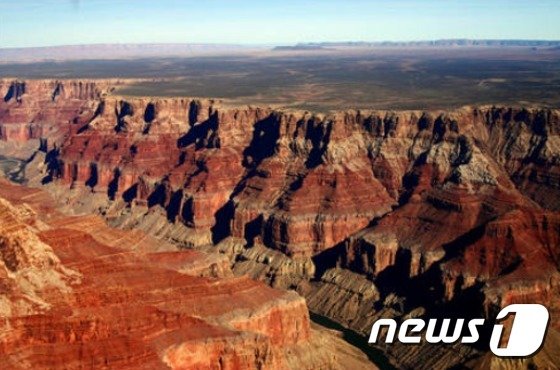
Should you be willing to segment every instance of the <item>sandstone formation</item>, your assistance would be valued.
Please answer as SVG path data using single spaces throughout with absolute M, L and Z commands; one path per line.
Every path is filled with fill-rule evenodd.
M 2 291 L 0 295 L 0 307 L 3 316 L 0 343 L 3 365 L 7 368 L 114 368 L 235 369 L 340 368 L 340 361 L 345 358 L 365 366 L 363 357 L 352 352 L 345 343 L 323 333 L 311 330 L 305 301 L 294 292 L 278 291 L 245 277 L 233 277 L 226 258 L 216 254 L 210 255 L 190 250 L 178 251 L 172 245 L 155 239 L 139 231 L 126 231 L 110 228 L 97 216 L 65 216 L 54 210 L 52 200 L 41 191 L 19 187 L 0 180 L 0 258 Z M 345 354 L 337 359 L 330 352 L 331 338 Z
M 535 107 L 466 107 L 449 112 L 439 111 L 346 111 L 326 115 L 252 107 L 231 107 L 212 99 L 162 98 L 131 98 L 108 95 L 111 83 L 100 81 L 87 88 L 78 81 L 4 81 L 0 86 L 0 129 L 2 141 L 41 140 L 41 148 L 27 167 L 32 171 L 42 170 L 40 183 L 71 208 L 98 212 L 113 225 L 143 231 L 182 248 L 192 248 L 228 255 L 235 274 L 247 274 L 277 287 L 295 289 L 306 297 L 312 310 L 365 335 L 375 318 L 454 314 L 491 317 L 501 306 L 517 302 L 545 303 L 551 313 L 551 333 L 560 329 L 560 111 Z M 462 346 L 453 349 L 421 344 L 412 350 L 397 346 L 385 352 L 402 368 L 443 368 L 469 362 L 470 366 L 481 366 L 486 348 Z M 545 363 L 553 354 L 543 350 L 538 361 Z

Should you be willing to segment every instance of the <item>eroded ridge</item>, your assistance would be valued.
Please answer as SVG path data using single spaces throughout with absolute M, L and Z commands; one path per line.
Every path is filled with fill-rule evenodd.
M 246 277 L 233 277 L 226 257 L 189 250 L 179 251 L 173 246 L 138 231 L 126 231 L 110 228 L 98 216 L 66 216 L 51 208 L 55 203 L 42 191 L 13 185 L 0 179 L 0 268 L 3 288 L 0 297 L 2 316 L 0 343 L 3 365 L 9 368 L 139 368 L 259 369 L 313 368 L 317 363 L 326 368 L 339 368 L 324 339 L 317 333 L 312 332 L 304 299 L 293 292 L 275 290 Z
M 76 86 L 77 81 L 5 81 L 2 85 L 4 101 L 0 103 L 0 124 L 3 141 L 41 139 L 42 150 L 27 167 L 39 173 L 39 180 L 73 210 L 94 209 L 114 225 L 141 230 L 180 246 L 216 251 L 229 255 L 235 274 L 248 274 L 278 287 L 296 289 L 307 298 L 311 309 L 365 334 L 378 316 L 440 315 L 454 312 L 486 317 L 508 303 L 543 303 L 550 309 L 553 333 L 539 365 L 554 363 L 554 348 L 557 343 L 560 254 L 560 110 L 533 107 L 465 107 L 451 111 L 346 111 L 323 115 L 258 107 L 232 107 L 211 99 L 171 98 L 131 98 L 106 95 L 108 82 L 96 82 L 94 97 L 76 91 L 66 99 L 51 99 L 58 84 Z M 484 348 L 418 346 L 412 351 L 396 346 L 392 355 L 402 366 L 430 368 L 483 360 Z M 63 115 L 39 121 L 43 111 L 67 112 Z M 35 134 L 34 126 L 50 125 L 56 129 Z M 78 112 L 57 107 L 80 105 Z

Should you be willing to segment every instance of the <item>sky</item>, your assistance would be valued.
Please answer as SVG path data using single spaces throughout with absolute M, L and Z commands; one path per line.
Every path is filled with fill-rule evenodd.
M 25 0 L 9 1 L 1 0 L 0 5 L 0 47 L 20 47 L 109 43 L 220 43 L 243 44 L 292 44 L 300 42 L 344 41 L 402 41 L 459 38 L 484 39 L 535 39 L 560 40 L 560 0 L 394 0 L 390 1 L 372 0 L 286 0 L 280 1 L 236 0 L 133 0 Z

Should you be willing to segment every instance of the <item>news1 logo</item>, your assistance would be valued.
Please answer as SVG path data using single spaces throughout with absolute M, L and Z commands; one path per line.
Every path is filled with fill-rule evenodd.
M 490 350 L 498 357 L 524 357 L 533 355 L 543 345 L 549 321 L 549 312 L 542 304 L 513 304 L 503 308 L 498 314 L 495 321 L 502 321 L 510 315 L 515 314 L 506 346 L 501 348 L 500 343 L 504 334 L 504 325 L 495 324 L 492 331 L 490 342 Z M 439 333 L 436 334 L 437 319 L 430 319 L 428 323 L 425 338 L 428 343 L 454 343 L 460 339 L 462 343 L 476 343 L 480 338 L 478 327 L 484 325 L 486 319 L 478 318 L 469 321 L 467 325 L 469 336 L 462 336 L 465 319 L 457 319 L 452 333 L 448 333 L 452 319 L 443 319 Z M 420 333 L 426 325 L 425 319 L 413 318 L 403 321 L 398 332 L 398 340 L 402 343 L 420 343 L 422 338 Z M 393 343 L 397 329 L 397 322 L 392 319 L 380 319 L 373 324 L 368 342 L 376 344 L 381 327 L 388 327 L 385 343 Z

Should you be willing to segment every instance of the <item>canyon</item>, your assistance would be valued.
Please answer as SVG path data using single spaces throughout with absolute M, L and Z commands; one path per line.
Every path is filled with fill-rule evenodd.
M 335 368 L 349 350 L 341 340 L 311 327 L 307 310 L 366 336 L 376 318 L 445 317 L 489 317 L 511 303 L 542 303 L 551 313 L 550 329 L 543 350 L 531 359 L 503 360 L 493 357 L 484 346 L 394 345 L 380 349 L 395 367 L 406 369 L 475 368 L 479 369 L 556 368 L 560 362 L 560 118 L 560 110 L 539 107 L 471 106 L 445 111 L 397 111 L 351 110 L 317 114 L 307 111 L 232 105 L 217 99 L 118 96 L 114 88 L 128 82 L 116 80 L 0 80 L 0 155 L 25 161 L 24 187 L 1 182 L 4 278 L 1 310 L 7 313 L 1 351 L 14 360 L 45 367 L 54 366 L 40 352 L 51 347 L 71 364 L 103 358 L 118 367 L 144 363 L 175 368 Z M 331 356 L 327 343 L 338 342 L 337 359 Z M 48 334 L 53 326 L 62 328 L 60 338 Z M 19 270 L 33 271 L 34 278 Z
M 188 250 L 179 251 L 171 244 L 156 240 L 142 232 L 121 230 L 110 227 L 96 215 L 68 216 L 57 211 L 55 201 L 43 190 L 27 188 L 0 180 L 0 268 L 2 292 L 0 296 L 0 311 L 2 315 L 0 350 L 4 367 L 14 369 L 64 368 L 175 369 L 339 369 L 349 363 L 359 367 L 375 369 L 360 352 L 349 346 L 336 335 L 311 327 L 305 300 L 293 292 L 276 290 L 246 277 L 233 277 L 227 257 Z

